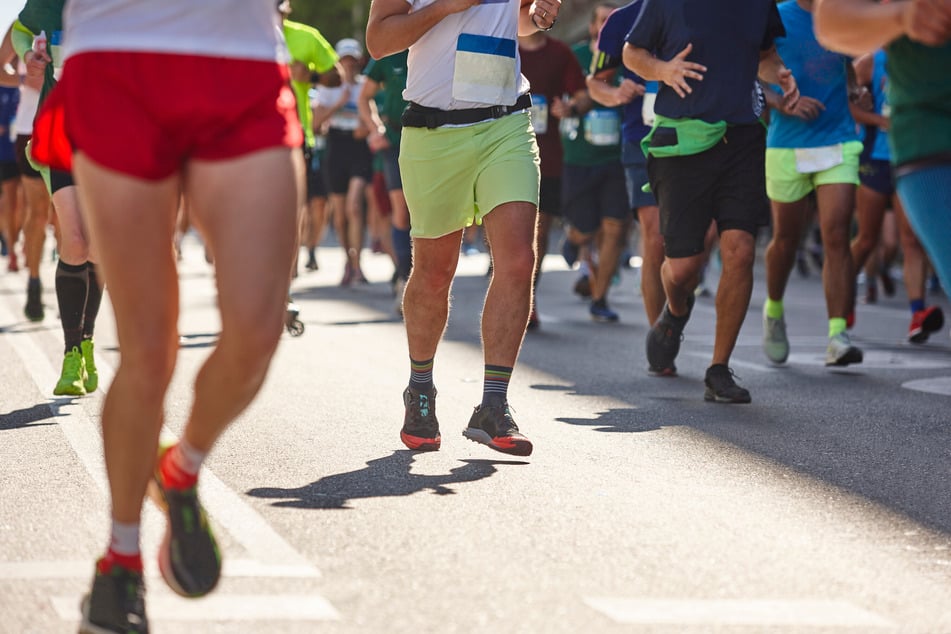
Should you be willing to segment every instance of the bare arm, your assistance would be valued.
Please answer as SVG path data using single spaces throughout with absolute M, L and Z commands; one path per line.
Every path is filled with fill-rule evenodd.
M 645 92 L 645 87 L 629 79 L 624 79 L 621 84 L 616 86 L 611 83 L 614 79 L 616 69 L 606 69 L 590 75 L 586 78 L 589 93 L 592 99 L 602 105 L 610 107 L 625 105 Z
M 671 87 L 681 98 L 692 92 L 692 87 L 688 84 L 687 79 L 702 81 L 703 74 L 708 69 L 699 63 L 691 62 L 686 59 L 692 51 L 692 44 L 688 44 L 681 52 L 668 61 L 664 61 L 654 57 L 649 51 L 626 43 L 623 50 L 622 58 L 624 65 L 642 78 L 648 81 L 660 81 Z
M 889 3 L 881 4 L 873 0 L 817 0 L 814 9 L 815 32 L 820 43 L 830 49 L 854 55 L 866 53 L 883 46 L 903 35 L 926 45 L 938 46 L 951 41 L 951 5 L 940 0 L 896 0 Z
M 420 10 L 410 12 L 410 4 L 405 0 L 372 0 L 366 32 L 366 43 L 368 52 L 376 59 L 402 51 L 408 48 L 433 27 L 449 15 L 466 10 L 472 6 L 479 4 L 479 0 L 438 0 Z
M 379 115 L 374 97 L 381 88 L 381 84 L 374 80 L 366 77 L 357 100 L 358 111 L 362 122 L 369 132 L 367 140 L 370 148 L 375 152 L 390 146 L 385 136 L 386 127 Z
M 769 49 L 761 52 L 758 73 L 758 78 L 767 83 L 779 85 L 783 92 L 782 97 L 782 110 L 793 109 L 799 101 L 800 95 L 796 81 L 791 71 L 785 65 L 774 46 Z

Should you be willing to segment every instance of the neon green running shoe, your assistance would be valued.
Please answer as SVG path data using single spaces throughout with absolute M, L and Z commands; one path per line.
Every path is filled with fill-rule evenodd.
M 94 355 L 94 344 L 92 339 L 85 339 L 81 341 L 81 352 L 85 367 L 86 376 L 84 380 L 84 386 L 86 393 L 91 393 L 97 390 L 98 384 L 98 372 L 95 364 Z
M 56 395 L 82 396 L 86 394 L 85 384 L 86 376 L 85 362 L 79 348 L 73 347 L 70 351 L 65 354 L 60 378 L 53 392 Z

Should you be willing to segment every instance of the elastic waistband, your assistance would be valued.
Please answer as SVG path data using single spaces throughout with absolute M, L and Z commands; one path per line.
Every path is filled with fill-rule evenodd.
M 894 170 L 894 174 L 895 178 L 899 178 L 927 168 L 942 166 L 951 165 L 951 152 L 944 152 L 906 162 L 898 166 Z
M 493 119 L 497 119 L 517 111 L 525 110 L 531 107 L 531 95 L 527 93 L 520 96 L 512 106 L 495 106 L 480 108 L 453 110 L 444 110 L 422 106 L 414 102 L 409 103 L 401 118 L 402 126 L 409 127 L 434 129 L 445 125 L 467 125 Z

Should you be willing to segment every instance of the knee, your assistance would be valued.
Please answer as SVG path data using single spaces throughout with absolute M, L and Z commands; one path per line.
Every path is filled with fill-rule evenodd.
M 822 228 L 822 239 L 823 249 L 827 252 L 842 252 L 849 250 L 850 242 L 849 227 L 840 225 L 835 225 Z M 875 246 L 870 245 L 869 250 Z
M 122 356 L 119 371 L 134 392 L 137 399 L 144 403 L 158 403 L 163 400 L 175 368 L 178 342 L 174 336 L 166 339 L 150 337 L 139 345 L 132 345 L 123 341 L 121 353 Z
M 731 245 L 727 250 L 721 246 L 721 258 L 724 268 L 739 269 L 752 269 L 755 263 L 755 244 L 744 244 Z
M 535 252 L 530 248 L 519 249 L 519 250 L 502 254 L 498 254 L 494 261 L 494 269 L 497 274 L 513 281 L 527 281 L 530 283 L 534 276 L 536 257 Z

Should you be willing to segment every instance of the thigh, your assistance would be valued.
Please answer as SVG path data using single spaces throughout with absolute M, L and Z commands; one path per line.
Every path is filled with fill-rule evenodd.
M 566 221 L 578 232 L 585 235 L 592 234 L 599 228 L 601 216 L 595 202 L 597 199 L 597 183 L 594 177 L 593 168 L 584 166 L 565 165 L 563 169 L 562 188 L 563 213 Z
M 730 127 L 725 138 L 726 142 L 716 146 L 714 159 L 722 168 L 715 186 L 714 203 L 714 217 L 719 232 L 735 229 L 756 235 L 760 227 L 768 225 L 770 208 L 766 192 L 767 173 L 764 167 L 765 132 L 761 125 L 757 124 Z
M 685 258 L 704 253 L 704 238 L 711 221 L 714 202 L 713 187 L 718 178 L 719 169 L 710 158 L 709 152 L 698 155 L 660 158 L 650 157 L 647 164 L 650 183 L 659 204 L 660 231 L 663 236 L 665 253 L 668 258 Z
M 172 244 L 180 191 L 179 177 L 175 176 L 159 181 L 147 181 L 116 173 L 96 164 L 80 151 L 74 158 L 74 172 L 79 186 L 71 189 L 80 195 L 92 238 L 97 244 L 97 272 L 109 288 L 110 300 L 114 309 L 120 346 L 124 360 L 153 346 L 177 345 L 176 325 L 178 312 L 178 280 Z
M 223 161 L 190 161 L 186 167 L 187 194 L 192 214 L 201 226 L 213 254 L 223 328 L 258 323 L 263 327 L 281 320 L 286 300 L 297 235 L 297 217 L 303 190 L 303 160 L 299 149 L 274 148 Z M 248 245 L 254 245 L 254 257 L 248 257 Z
M 487 239 L 492 250 L 492 255 L 496 271 L 506 270 L 509 264 L 528 257 L 534 258 L 535 232 L 538 213 L 536 205 L 526 202 L 511 202 L 500 205 L 487 214 L 484 220 L 484 225 Z

